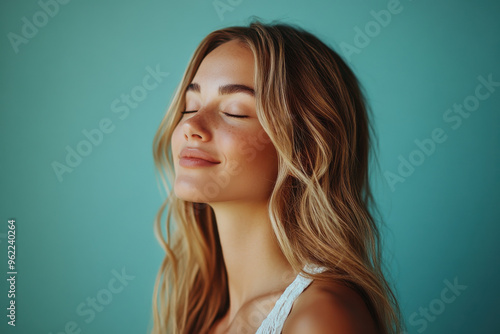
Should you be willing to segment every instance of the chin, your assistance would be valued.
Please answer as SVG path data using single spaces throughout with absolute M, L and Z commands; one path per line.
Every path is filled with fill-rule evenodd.
M 182 200 L 190 202 L 205 203 L 206 203 L 208 199 L 203 194 L 201 190 L 197 187 L 191 185 L 181 184 L 176 183 L 174 186 L 174 193 L 176 197 Z

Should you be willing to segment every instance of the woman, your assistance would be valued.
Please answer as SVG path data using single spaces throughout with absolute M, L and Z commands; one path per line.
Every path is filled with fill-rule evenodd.
M 372 200 L 368 179 L 370 127 L 363 96 L 354 74 L 337 54 L 312 34 L 287 24 L 264 24 L 256 20 L 247 27 L 231 27 L 211 32 L 200 44 L 194 54 L 154 139 L 154 158 L 169 196 L 158 213 L 155 230 L 166 252 L 155 286 L 153 333 L 399 333 L 401 325 L 397 301 L 382 273 L 378 228 L 368 208 Z M 162 234 L 161 217 L 168 206 L 166 238 Z M 172 223 L 177 227 L 171 237 Z

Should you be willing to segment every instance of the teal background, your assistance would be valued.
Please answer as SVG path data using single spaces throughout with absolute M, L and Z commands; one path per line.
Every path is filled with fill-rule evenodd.
M 362 29 L 374 19 L 370 12 L 388 8 L 388 1 L 262 1 L 221 1 L 233 9 L 219 16 L 212 1 L 72 1 L 59 7 L 59 12 L 16 52 L 7 38 L 10 32 L 21 35 L 24 16 L 33 23 L 33 16 L 42 9 L 37 1 L 2 2 L 0 6 L 0 95 L 1 101 L 0 124 L 0 241 L 2 277 L 7 277 L 7 219 L 16 218 L 16 257 L 18 274 L 16 284 L 16 328 L 6 326 L 7 286 L 5 278 L 0 283 L 1 333 L 62 333 L 69 322 L 74 321 L 84 333 L 147 333 L 154 281 L 164 254 L 153 233 L 153 219 L 164 197 L 156 182 L 151 149 L 153 137 L 189 59 L 201 39 L 211 31 L 229 25 L 246 25 L 253 14 L 266 21 L 277 19 L 303 26 L 340 52 L 341 43 L 354 44 L 355 27 Z M 455 130 L 442 118 L 445 111 L 474 93 L 480 75 L 500 82 L 500 3 L 495 1 L 450 1 L 400 0 L 401 12 L 393 15 L 390 23 L 379 31 L 361 51 L 348 59 L 366 89 L 379 136 L 380 169 L 372 181 L 388 228 L 384 230 L 389 279 L 395 284 L 409 333 L 493 333 L 498 326 L 497 319 L 500 314 L 498 284 L 500 280 L 499 251 L 499 126 L 500 86 Z M 94 129 L 107 117 L 114 127 L 81 163 L 59 181 L 51 165 L 55 161 L 64 163 L 67 144 L 74 149 L 85 138 L 81 131 Z M 407 159 L 417 147 L 414 141 L 428 139 L 435 128 L 441 128 L 447 136 L 412 174 L 392 190 L 383 175 L 386 171 L 397 172 L 400 154 Z M 111 102 L 140 85 L 148 67 L 158 67 L 169 74 L 126 116 L 112 111 Z M 77 314 L 77 306 L 98 295 L 109 303 L 92 318 Z M 467 287 L 449 305 L 439 301 L 447 280 Z M 131 277 L 120 292 L 109 294 L 109 283 L 122 268 Z M 431 310 L 429 318 L 420 315 L 424 307 Z

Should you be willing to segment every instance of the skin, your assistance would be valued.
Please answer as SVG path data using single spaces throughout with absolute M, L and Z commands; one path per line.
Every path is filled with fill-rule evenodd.
M 282 329 L 282 334 L 329 334 L 333 333 L 352 334 L 374 334 L 379 333 L 364 301 L 358 293 L 352 289 L 344 285 L 334 282 L 326 282 L 315 280 L 302 293 L 295 301 Z
M 199 85 L 200 91 L 187 90 L 186 95 L 186 110 L 194 112 L 183 115 L 172 135 L 172 149 L 175 174 L 174 191 L 177 197 L 187 201 L 207 203 L 215 212 L 224 260 L 227 271 L 230 305 L 226 314 L 212 327 L 210 334 L 227 333 L 254 333 L 271 310 L 282 293 L 295 278 L 298 273 L 294 272 L 278 246 L 267 210 L 267 203 L 277 177 L 278 163 L 276 150 L 258 120 L 253 96 L 242 92 L 220 95 L 218 90 L 220 85 L 239 84 L 254 88 L 254 59 L 251 51 L 235 41 L 230 41 L 218 47 L 204 58 L 192 82 Z M 347 288 L 331 283 L 313 281 L 295 301 L 283 329 L 284 334 L 307 333 L 352 333 L 375 333 L 372 321 L 359 295 Z M 203 150 L 220 163 L 209 166 L 192 168 L 179 165 L 179 154 L 186 146 Z M 249 116 L 245 118 L 232 117 L 226 114 Z

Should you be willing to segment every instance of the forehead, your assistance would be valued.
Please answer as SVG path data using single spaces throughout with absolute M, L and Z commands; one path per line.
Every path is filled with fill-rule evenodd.
M 203 59 L 192 81 L 200 85 L 203 93 L 204 88 L 208 90 L 215 87 L 226 84 L 242 84 L 253 88 L 254 70 L 254 58 L 252 52 L 238 41 L 230 41 L 218 46 Z

